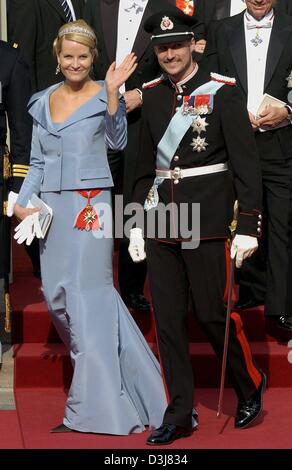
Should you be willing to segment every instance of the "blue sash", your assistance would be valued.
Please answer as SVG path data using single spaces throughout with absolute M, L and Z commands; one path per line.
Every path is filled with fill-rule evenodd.
M 159 143 L 157 148 L 156 167 L 160 169 L 169 169 L 175 151 L 195 118 L 193 115 L 187 113 L 183 113 L 184 105 L 180 106 L 172 118 L 163 136 Z M 157 206 L 159 199 L 157 188 L 165 179 L 161 177 L 156 177 L 145 201 L 144 208 L 146 211 Z M 224 83 L 211 80 L 193 91 L 190 96 L 209 94 L 214 96 L 217 92 L 224 84 Z

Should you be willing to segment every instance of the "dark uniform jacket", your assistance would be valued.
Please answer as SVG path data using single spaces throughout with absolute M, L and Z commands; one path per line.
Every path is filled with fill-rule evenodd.
M 19 50 L 13 48 L 7 43 L 0 41 L 0 80 L 1 84 L 0 115 L 0 140 L 1 156 L 3 153 L 7 138 L 7 132 L 6 117 L 7 117 L 10 130 L 10 138 L 11 144 L 10 148 L 12 168 L 14 178 L 10 182 L 10 189 L 18 193 L 29 164 L 29 159 L 31 139 L 32 122 L 27 110 L 27 106 L 31 93 L 29 70 L 28 66 L 21 57 Z M 1 158 L 0 184 L 2 185 L 2 181 L 3 171 Z
M 0 101 L 0 277 L 6 276 L 9 271 L 10 265 L 10 249 L 9 222 L 8 218 L 3 216 L 3 202 L 7 200 L 7 194 L 10 189 L 17 193 L 28 170 L 30 150 L 32 122 L 27 111 L 27 105 L 31 91 L 28 65 L 23 61 L 18 50 L 13 48 L 7 43 L 0 41 L 0 82 L 1 86 Z M 6 121 L 7 117 L 10 130 L 10 145 L 12 172 L 12 177 L 4 181 L 3 169 L 4 155 L 6 153 L 7 133 L 7 126 Z
M 170 169 L 177 167 L 182 169 L 228 162 L 231 171 L 183 178 L 177 185 L 172 180 L 165 180 L 159 187 L 160 202 L 167 204 L 171 202 L 180 203 L 200 203 L 201 221 L 201 239 L 224 238 L 229 236 L 229 225 L 233 218 L 234 189 L 239 200 L 239 212 L 238 233 L 254 236 L 260 235 L 261 188 L 261 181 L 257 150 L 243 99 L 236 86 L 224 85 L 215 95 L 213 112 L 206 116 L 207 128 L 200 136 L 205 138 L 207 143 L 206 150 L 199 152 L 193 150 L 191 145 L 192 139 L 198 136 L 197 132 L 193 132 L 192 127 L 187 131 L 180 144 L 173 154 Z M 196 75 L 183 85 L 183 93 L 178 92 L 175 86 L 167 78 L 161 83 L 144 91 L 144 101 L 142 115 L 142 126 L 140 138 L 140 157 L 134 193 L 134 201 L 143 204 L 155 177 L 157 147 L 178 105 L 182 104 L 183 96 L 188 95 L 211 78 L 200 69 Z
M 8 11 L 8 38 L 10 43 L 17 43 L 22 51 L 25 58 L 31 67 L 31 75 L 33 92 L 39 91 L 46 88 L 51 85 L 60 81 L 60 75 L 55 75 L 55 72 L 57 63 L 52 51 L 53 47 L 53 42 L 59 29 L 66 21 L 66 16 L 59 0 L 10 0 Z M 82 17 L 84 0 L 72 0 L 74 11 L 77 19 Z

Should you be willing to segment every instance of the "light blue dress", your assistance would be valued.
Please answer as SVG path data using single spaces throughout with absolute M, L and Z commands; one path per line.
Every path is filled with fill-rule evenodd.
M 126 120 L 123 102 L 115 116 L 108 116 L 106 112 L 106 95 L 104 89 L 82 106 L 63 123 L 54 126 L 50 118 L 48 101 L 54 86 L 32 98 L 30 112 L 34 119 L 34 131 L 31 158 L 31 167 L 18 198 L 18 203 L 24 206 L 33 192 L 40 193 L 42 198 L 53 210 L 53 220 L 46 237 L 40 244 L 42 279 L 45 297 L 52 320 L 63 341 L 69 348 L 74 370 L 71 386 L 68 395 L 63 423 L 76 431 L 125 435 L 134 432 L 142 432 L 146 426 L 157 427 L 161 424 L 166 406 L 166 399 L 159 364 L 113 285 L 112 258 L 113 240 L 91 231 L 74 229 L 75 218 L 79 211 L 85 207 L 87 201 L 75 189 L 101 188 L 102 192 L 91 201 L 98 211 L 101 203 L 111 208 L 111 189 L 112 181 L 106 157 L 106 145 L 120 150 L 126 145 Z M 111 213 L 106 210 L 102 217 L 103 230 L 111 224 Z

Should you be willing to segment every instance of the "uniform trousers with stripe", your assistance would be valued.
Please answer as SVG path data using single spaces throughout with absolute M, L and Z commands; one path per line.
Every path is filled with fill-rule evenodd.
M 182 249 L 181 243 L 166 243 L 148 238 L 146 245 L 146 251 L 150 285 L 153 303 L 159 352 L 168 398 L 168 406 L 164 416 L 163 423 L 187 427 L 191 427 L 191 416 L 193 404 L 194 381 L 191 360 L 189 352 L 187 320 L 189 303 L 189 291 L 191 293 L 198 322 L 206 334 L 217 356 L 222 359 L 225 332 L 226 308 L 224 301 L 224 295 L 226 288 L 227 269 L 226 258 L 226 242 L 222 240 L 212 240 L 202 241 L 197 249 Z M 248 343 L 244 333 L 240 316 L 236 313 L 232 313 L 230 324 L 230 335 L 227 362 L 227 374 L 240 401 L 245 401 L 254 393 L 261 383 L 261 374 L 254 364 Z M 205 371 L 211 375 L 213 371 Z

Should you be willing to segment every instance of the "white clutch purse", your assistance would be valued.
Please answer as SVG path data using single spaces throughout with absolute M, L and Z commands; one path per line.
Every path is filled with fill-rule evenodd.
M 34 193 L 31 197 L 29 201 L 32 207 L 40 209 L 39 216 L 39 221 L 43 236 L 44 238 L 46 234 L 51 223 L 53 216 L 53 212 L 51 208 L 46 204 Z

